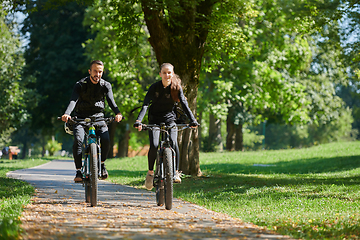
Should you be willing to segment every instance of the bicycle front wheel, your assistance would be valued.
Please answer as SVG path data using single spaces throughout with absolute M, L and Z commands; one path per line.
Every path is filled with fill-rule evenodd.
M 86 203 L 90 203 L 91 199 L 90 201 L 91 195 L 91 186 L 90 182 L 86 181 L 88 182 L 85 182 L 85 201 Z
M 90 146 L 90 183 L 91 189 L 90 194 L 91 192 L 90 199 L 91 206 L 97 206 L 97 202 L 98 184 L 98 162 L 97 147 L 95 143 L 91 143 Z
M 172 207 L 173 193 L 173 169 L 172 156 L 172 152 L 170 148 L 165 148 L 163 153 L 163 157 L 165 181 L 165 208 L 169 211 Z

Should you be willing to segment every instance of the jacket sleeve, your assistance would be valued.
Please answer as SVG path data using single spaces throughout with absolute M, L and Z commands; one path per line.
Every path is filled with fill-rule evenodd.
M 120 111 L 118 107 L 115 102 L 112 89 L 111 84 L 107 82 L 105 86 L 106 86 L 107 90 L 106 97 L 108 103 L 110 107 L 115 114 L 116 115 L 120 113 Z
M 136 120 L 142 121 L 152 100 L 155 93 L 155 86 L 153 83 L 149 88 L 149 89 L 144 99 L 144 101 L 140 112 Z
M 191 122 L 192 123 L 196 122 L 197 124 L 197 122 L 193 114 L 188 105 L 188 103 L 183 93 L 182 87 L 181 89 L 180 87 L 179 96 L 180 102 L 185 113 L 189 118 Z
M 77 82 L 74 87 L 73 90 L 70 100 L 69 104 L 64 114 L 71 115 L 71 114 L 74 109 L 79 98 L 79 94 L 81 87 L 80 83 L 78 82 Z

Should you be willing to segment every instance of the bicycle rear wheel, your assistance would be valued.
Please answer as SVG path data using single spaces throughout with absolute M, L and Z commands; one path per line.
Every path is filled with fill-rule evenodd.
M 90 146 L 90 184 L 91 188 L 90 195 L 90 200 L 91 206 L 97 206 L 97 202 L 98 184 L 98 161 L 97 148 L 95 143 L 91 143 Z
M 165 148 L 163 153 L 163 157 L 165 181 L 164 185 L 165 187 L 165 208 L 169 211 L 172 207 L 173 193 L 173 171 L 172 156 L 172 152 L 170 148 Z

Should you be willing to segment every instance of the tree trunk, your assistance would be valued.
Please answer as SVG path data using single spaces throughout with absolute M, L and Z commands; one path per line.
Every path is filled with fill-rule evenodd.
M 23 143 L 23 147 L 21 155 L 21 159 L 25 159 L 26 157 L 26 152 L 28 152 L 28 144 L 26 140 L 24 140 Z
M 243 148 L 243 134 L 242 127 L 243 129 L 243 124 L 240 123 L 240 124 L 236 126 L 236 133 L 235 146 L 235 150 L 237 151 L 241 151 L 245 150 Z
M 129 142 L 130 136 L 130 130 L 128 122 L 126 125 L 125 132 L 122 138 L 119 139 L 118 150 L 118 154 L 116 155 L 120 158 L 127 157 L 128 155 Z
M 217 151 L 215 152 L 223 151 L 223 147 L 221 133 L 221 121 L 220 119 L 216 119 L 214 115 L 212 114 L 210 114 L 209 133 L 208 144 L 210 148 L 211 151 Z
M 109 128 L 110 143 L 110 147 L 109 152 L 107 158 L 112 158 L 114 157 L 114 153 L 113 148 L 115 144 L 114 137 L 115 137 L 116 127 L 117 123 L 115 121 L 113 122 L 108 126 Z
M 28 137 L 27 139 L 28 132 L 28 128 L 25 128 L 25 131 L 24 136 L 26 136 L 22 138 L 22 142 L 23 146 L 21 154 L 21 159 L 25 159 L 26 158 L 26 154 L 29 150 L 28 149 Z
M 226 150 L 230 151 L 234 151 L 235 150 L 235 146 L 236 130 L 236 126 L 232 120 L 231 115 L 231 110 L 230 108 L 227 118 L 227 129 L 226 146 Z
M 201 138 L 202 132 L 202 126 L 200 126 L 202 125 L 198 126 L 198 134 L 199 148 L 199 152 L 202 147 L 202 136 Z M 199 112 L 198 115 L 198 121 L 200 125 L 202 121 L 202 112 Z
M 149 41 L 155 53 L 159 66 L 165 62 L 173 63 L 175 72 L 181 77 L 184 87 L 184 93 L 187 98 L 189 106 L 196 118 L 196 103 L 199 80 L 199 76 L 201 68 L 201 63 L 205 48 L 205 43 L 208 35 L 209 17 L 212 13 L 212 9 L 216 1 L 211 0 L 197 1 L 181 1 L 179 5 L 180 9 L 177 11 L 168 11 L 165 17 L 163 6 L 155 1 L 142 0 L 141 3 L 145 21 L 150 35 Z M 199 146 L 198 131 L 194 129 L 192 133 L 187 131 L 181 135 L 181 143 L 182 153 L 180 157 L 181 166 L 188 165 L 181 169 L 185 174 L 197 175 L 201 174 L 199 162 Z

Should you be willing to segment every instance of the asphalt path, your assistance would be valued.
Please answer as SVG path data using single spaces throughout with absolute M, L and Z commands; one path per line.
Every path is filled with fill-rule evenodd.
M 115 184 L 105 181 L 99 181 L 98 192 L 98 207 L 91 207 L 85 200 L 84 188 L 82 184 L 72 182 L 75 174 L 73 160 L 55 160 L 40 166 L 9 172 L 6 176 L 23 180 L 35 186 L 36 193 L 30 204 L 26 206 L 21 218 L 23 231 L 22 239 L 163 239 L 291 239 L 286 236 L 279 235 L 249 223 L 245 223 L 238 219 L 232 218 L 228 215 L 215 212 L 185 201 L 174 199 L 172 211 L 156 205 L 154 192 L 122 185 Z

